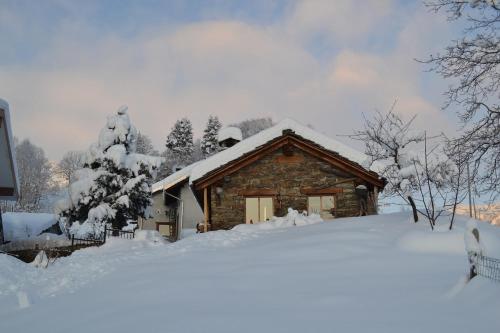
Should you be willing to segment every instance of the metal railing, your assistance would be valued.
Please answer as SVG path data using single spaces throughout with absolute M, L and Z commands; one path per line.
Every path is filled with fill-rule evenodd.
M 117 237 L 127 239 L 134 239 L 135 235 L 135 231 L 127 231 L 119 229 L 109 228 L 107 228 L 106 227 L 105 232 L 106 237 Z
M 98 246 L 103 245 L 106 241 L 106 236 L 104 235 L 103 237 L 99 238 L 85 238 L 87 239 L 79 238 L 75 237 L 74 235 L 75 234 L 71 235 L 71 246 L 74 247 Z
M 469 260 L 473 267 L 474 273 L 481 276 L 495 281 L 500 282 L 500 259 L 493 258 L 489 257 L 473 252 L 468 252 Z

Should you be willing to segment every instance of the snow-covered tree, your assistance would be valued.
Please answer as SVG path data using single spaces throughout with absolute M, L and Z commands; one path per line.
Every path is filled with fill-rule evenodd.
M 410 157 L 413 148 L 424 139 L 422 133 L 410 133 L 409 130 L 414 118 L 405 123 L 393 112 L 394 104 L 390 111 L 386 114 L 377 112 L 372 120 L 365 118 L 364 129 L 357 131 L 349 137 L 362 141 L 365 145 L 365 152 L 371 160 L 372 168 L 374 165 L 380 176 L 384 177 L 387 183 L 383 193 L 387 196 L 398 196 L 412 206 L 415 222 L 419 221 L 415 204 L 410 190 L 412 184 L 416 184 L 413 169 L 413 164 Z
M 178 165 L 186 165 L 190 163 L 192 159 L 193 147 L 193 140 L 192 125 L 190 120 L 186 118 L 181 118 L 183 119 L 177 121 L 171 131 L 167 138 L 166 143 L 166 147 L 168 151 L 171 158 L 173 158 Z
M 137 138 L 137 145 L 136 152 L 140 154 L 159 156 L 159 152 L 155 150 L 151 140 L 149 136 L 146 135 L 139 132 Z
M 496 0 L 430 0 L 425 2 L 428 7 L 436 12 L 446 12 L 450 21 L 457 21 L 466 24 L 461 37 L 452 41 L 443 52 L 432 55 L 423 62 L 428 64 L 431 70 L 445 78 L 451 80 L 451 84 L 445 94 L 447 98 L 445 108 L 453 105 L 458 106 L 459 117 L 463 124 L 463 134 L 454 141 L 452 148 L 457 153 L 460 149 L 473 166 L 472 174 L 483 193 L 491 195 L 492 199 L 500 195 L 500 2 Z
M 205 158 L 201 146 L 201 141 L 200 139 L 196 139 L 194 142 L 193 146 L 192 161 L 192 162 L 196 162 L 201 160 Z
M 57 208 L 61 222 L 64 226 L 69 227 L 69 232 L 80 236 L 99 237 L 102 233 L 106 224 L 111 223 L 114 228 L 121 228 L 127 225 L 127 220 L 136 220 L 140 217 L 145 218 L 150 216 L 150 207 L 152 203 L 150 185 L 154 172 L 161 162 L 161 158 L 136 153 L 137 131 L 130 121 L 126 107 L 121 107 L 116 114 L 108 117 L 106 125 L 100 132 L 98 142 L 92 145 L 88 151 L 84 168 L 76 172 L 74 181 L 69 188 L 69 198 L 60 202 Z
M 217 116 L 210 115 L 201 141 L 201 148 L 202 152 L 205 157 L 211 156 L 219 150 L 218 139 L 218 133 L 222 125 Z
M 411 130 L 411 126 L 415 116 L 406 122 L 393 112 L 394 104 L 392 109 L 386 114 L 377 112 L 373 119 L 365 119 L 364 129 L 356 132 L 349 137 L 364 142 L 365 146 L 365 152 L 371 160 L 371 168 L 376 170 L 387 182 L 383 195 L 389 197 L 398 197 L 412 206 L 415 223 L 419 220 L 417 212 L 427 217 L 432 229 L 437 218 L 448 211 L 453 206 L 454 200 L 459 197 L 454 195 L 452 184 L 458 173 L 456 166 L 445 153 L 442 145 L 438 143 L 429 149 L 426 134 Z
M 64 179 L 68 184 L 72 184 L 74 173 L 83 167 L 85 160 L 85 153 L 80 151 L 70 151 L 65 153 L 63 157 L 57 166 L 57 171 Z
M 258 118 L 254 119 L 248 119 L 235 124 L 229 126 L 240 128 L 242 132 L 243 140 L 258 133 L 267 128 L 272 127 L 274 123 L 271 118 Z
M 17 210 L 32 212 L 41 210 L 40 203 L 43 196 L 47 194 L 51 187 L 52 169 L 43 149 L 35 145 L 30 140 L 26 139 L 19 143 L 16 141 L 16 161 L 19 174 L 20 188 L 20 197 L 16 205 Z
M 427 218 L 430 223 L 432 230 L 435 225 L 438 218 L 450 214 L 450 209 L 452 212 L 452 218 L 450 224 L 450 230 L 452 227 L 454 215 L 454 211 L 458 202 L 460 193 L 463 188 L 457 180 L 464 176 L 460 174 L 461 169 L 447 155 L 444 147 L 441 142 L 436 143 L 431 147 L 429 147 L 427 136 L 428 135 L 424 134 L 424 141 L 423 152 L 414 153 L 410 160 L 413 165 L 412 183 L 408 185 L 407 192 L 414 191 L 413 197 L 417 203 L 418 212 Z

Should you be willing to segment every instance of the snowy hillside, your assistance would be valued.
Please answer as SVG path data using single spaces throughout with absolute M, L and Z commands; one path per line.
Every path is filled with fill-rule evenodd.
M 148 241 L 141 237 L 135 240 L 112 239 L 101 248 L 91 248 L 75 252 L 72 256 L 60 259 L 46 270 L 34 268 L 0 253 L 0 332 L 187 332 L 465 332 L 494 332 L 500 330 L 500 285 L 478 277 L 464 287 L 467 260 L 464 250 L 464 220 L 458 221 L 455 231 L 430 231 L 426 223 L 413 224 L 407 215 L 401 213 L 360 218 L 349 218 L 295 227 L 277 220 L 276 228 L 246 225 L 231 231 L 220 231 L 195 235 L 172 244 Z M 481 223 L 479 227 L 488 255 L 500 257 L 500 228 Z
M 477 205 L 476 207 L 478 219 L 489 222 L 492 224 L 500 226 L 500 202 L 495 204 L 487 205 Z M 469 215 L 469 208 L 467 204 L 462 204 L 457 206 L 457 213 L 463 215 Z

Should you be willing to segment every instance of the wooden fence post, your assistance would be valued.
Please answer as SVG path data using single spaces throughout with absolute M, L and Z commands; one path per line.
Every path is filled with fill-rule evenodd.
M 208 197 L 208 189 L 206 186 L 204 189 L 204 232 L 207 232 L 208 230 L 209 216 Z

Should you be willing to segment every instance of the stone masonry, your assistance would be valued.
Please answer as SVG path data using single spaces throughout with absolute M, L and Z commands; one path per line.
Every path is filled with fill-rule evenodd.
M 342 180 L 354 178 L 356 177 L 334 169 L 332 165 L 304 152 L 293 146 L 293 152 L 284 156 L 282 148 L 265 156 L 261 159 L 227 176 L 221 181 L 210 188 L 211 218 L 212 230 L 228 229 L 245 222 L 245 197 L 241 192 L 245 190 L 259 191 L 264 190 L 272 190 L 279 194 L 273 196 L 274 216 L 282 216 L 286 214 L 289 207 L 301 211 L 307 211 L 307 195 L 303 194 L 301 189 L 307 188 L 311 189 L 342 188 L 342 193 L 335 194 L 336 208 L 335 217 L 341 217 L 358 216 L 360 211 L 359 202 L 354 190 L 356 185 L 363 184 L 367 185 L 369 189 L 373 190 L 370 186 L 358 179 L 338 184 Z M 368 200 L 368 214 L 376 213 L 373 200 Z M 222 193 L 217 194 L 215 188 L 222 187 Z

